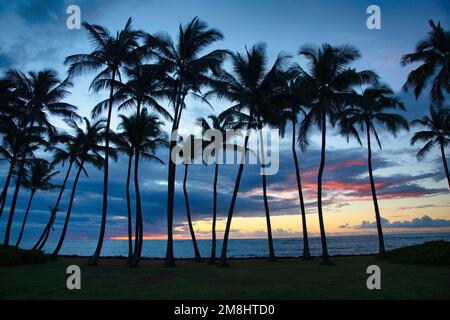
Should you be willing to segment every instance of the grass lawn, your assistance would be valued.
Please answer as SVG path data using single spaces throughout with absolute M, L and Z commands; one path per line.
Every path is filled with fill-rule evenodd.
M 373 256 L 334 257 L 335 266 L 319 266 L 319 259 L 308 261 L 302 261 L 298 259 L 284 259 L 274 263 L 263 260 L 231 260 L 231 268 L 223 269 L 192 261 L 177 261 L 177 268 L 163 268 L 163 261 L 144 260 L 138 268 L 125 267 L 125 260 L 113 259 L 100 259 L 98 267 L 86 267 L 87 258 L 64 257 L 43 264 L 0 267 L 0 299 L 450 299 L 450 271 L 448 266 L 413 265 L 397 264 L 379 260 Z M 73 264 L 80 265 L 82 272 L 82 290 L 67 290 L 66 285 L 66 267 Z M 379 265 L 381 269 L 381 290 L 367 290 L 366 285 L 366 267 L 373 264 Z

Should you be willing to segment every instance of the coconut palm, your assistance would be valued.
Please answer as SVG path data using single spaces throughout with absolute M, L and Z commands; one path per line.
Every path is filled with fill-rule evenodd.
M 24 175 L 23 183 L 25 188 L 30 190 L 30 195 L 19 236 L 16 243 L 16 248 L 20 245 L 25 228 L 29 212 L 32 202 L 34 196 L 37 191 L 41 190 L 45 191 L 50 190 L 56 188 L 56 185 L 50 182 L 53 177 L 59 173 L 59 171 L 53 171 L 53 167 L 47 160 L 43 159 L 35 158 L 30 162 L 29 176 Z
M 307 105 L 310 109 L 303 120 L 299 129 L 299 143 L 304 151 L 309 144 L 309 136 L 311 129 L 315 126 L 319 127 L 321 131 L 321 159 L 318 173 L 317 186 L 317 197 L 319 221 L 322 249 L 323 264 L 330 264 L 328 253 L 322 207 L 322 178 L 325 166 L 327 123 L 328 118 L 332 127 L 343 118 L 342 107 L 353 101 L 355 94 L 352 89 L 354 86 L 368 84 L 375 82 L 377 78 L 375 74 L 371 71 L 366 70 L 358 72 L 354 69 L 350 68 L 350 64 L 360 57 L 360 52 L 355 48 L 349 45 L 337 46 L 333 46 L 329 44 L 323 44 L 321 48 L 303 47 L 299 50 L 299 55 L 303 56 L 308 60 L 309 66 L 309 71 L 300 69 L 302 76 L 301 84 L 310 99 Z
M 242 128 L 235 120 L 233 116 L 226 112 L 217 115 L 209 115 L 208 119 L 200 118 L 197 119 L 202 125 L 203 134 L 206 135 L 209 131 L 209 135 L 204 137 L 207 139 L 211 139 L 214 137 L 212 144 L 205 147 L 205 152 L 209 153 L 214 159 L 214 166 L 213 199 L 212 226 L 212 237 L 211 254 L 208 262 L 211 266 L 216 264 L 216 231 L 217 209 L 217 190 L 218 182 L 219 164 L 221 163 L 222 151 L 229 149 L 235 150 L 240 149 L 238 145 L 226 140 L 227 138 L 232 139 L 231 135 L 227 135 L 227 130 L 238 129 Z M 211 125 L 208 120 L 209 118 Z
M 150 160 L 155 160 L 163 164 L 161 159 L 155 155 L 156 149 L 167 145 L 167 137 L 162 131 L 161 127 L 163 123 L 158 118 L 158 116 L 148 113 L 147 109 L 143 108 L 138 117 L 137 112 L 128 117 L 121 115 L 121 122 L 119 127 L 122 131 L 122 134 L 126 135 L 132 146 L 134 146 L 134 152 L 140 151 L 134 154 L 134 178 L 136 202 L 136 216 L 135 239 L 135 244 L 131 266 L 137 266 L 140 260 L 143 242 L 143 222 L 139 181 L 139 162 L 140 158 Z
M 232 56 L 232 74 L 223 70 L 215 76 L 215 80 L 212 84 L 213 90 L 207 94 L 222 99 L 227 99 L 235 105 L 226 111 L 231 114 L 240 115 L 241 120 L 246 123 L 246 127 L 248 131 L 253 128 L 261 126 L 262 120 L 274 106 L 273 102 L 274 98 L 274 91 L 276 87 L 281 85 L 279 81 L 285 59 L 284 55 L 279 57 L 268 71 L 266 50 L 264 44 L 260 43 L 254 46 L 243 54 L 237 53 Z M 244 167 L 245 157 L 245 152 L 241 152 L 241 159 L 236 179 L 228 214 L 219 266 L 223 267 L 227 266 L 227 250 L 229 234 L 236 200 Z M 275 257 L 271 240 L 270 219 L 268 215 L 268 209 L 265 195 L 265 200 L 266 218 L 268 225 L 269 251 L 271 258 Z M 247 150 L 249 135 L 247 134 L 244 140 L 243 150 Z M 263 173 L 263 186 L 265 189 L 265 176 Z M 245 110 L 249 113 L 246 115 L 241 112 Z
M 65 163 L 68 162 L 67 170 L 62 184 L 59 191 L 55 205 L 51 209 L 49 220 L 37 242 L 32 249 L 37 249 L 42 250 L 46 243 L 50 232 L 56 217 L 56 216 L 62 196 L 65 190 L 66 184 L 71 172 L 74 163 L 80 164 L 78 156 L 79 151 L 76 139 L 77 138 L 67 133 L 61 133 L 54 136 L 52 140 L 53 145 L 50 150 L 54 151 L 52 165 L 54 166 L 61 163 L 64 168 Z
M 93 45 L 94 49 L 90 54 L 79 54 L 68 56 L 65 60 L 65 64 L 69 66 L 68 75 L 71 77 L 93 71 L 101 70 L 92 82 L 90 89 L 97 91 L 104 89 L 109 88 L 109 102 L 98 105 L 93 111 L 93 116 L 97 116 L 102 112 L 106 110 L 107 114 L 105 138 L 105 148 L 104 179 L 102 209 L 102 216 L 98 243 L 95 251 L 88 264 L 91 265 L 96 265 L 101 252 L 105 233 L 107 209 L 108 182 L 109 166 L 109 151 L 110 127 L 113 105 L 114 101 L 113 97 L 116 89 L 116 77 L 121 79 L 121 67 L 139 62 L 138 46 L 139 48 L 138 40 L 142 37 L 142 32 L 133 29 L 131 17 L 129 18 L 123 29 L 114 36 L 104 27 L 87 23 L 82 23 Z
M 401 59 L 402 65 L 408 65 L 414 63 L 421 63 L 421 65 L 409 73 L 407 80 L 403 87 L 404 89 L 413 88 L 415 97 L 419 97 L 428 82 L 432 79 L 431 92 L 432 101 L 437 104 L 442 104 L 444 97 L 443 91 L 450 93 L 450 39 L 450 31 L 444 30 L 439 21 L 436 25 L 435 21 L 429 20 L 431 30 L 425 38 L 416 44 L 415 52 L 404 55 Z
M 73 184 L 71 194 L 63 228 L 58 242 L 51 256 L 57 256 L 63 244 L 67 230 L 77 186 L 82 171 L 84 171 L 86 175 L 85 164 L 90 164 L 99 169 L 103 166 L 104 160 L 100 153 L 105 152 L 105 147 L 103 144 L 105 137 L 105 120 L 98 120 L 92 124 L 85 116 L 83 120 L 85 128 L 80 128 L 76 122 L 72 120 L 67 120 L 66 122 L 69 127 L 75 131 L 73 144 L 77 147 L 77 161 L 78 169 Z M 109 152 L 111 155 L 111 150 Z
M 362 131 L 366 132 L 368 155 L 368 166 L 369 176 L 377 226 L 379 242 L 379 258 L 385 258 L 385 249 L 381 221 L 381 217 L 377 199 L 376 186 L 373 175 L 372 162 L 371 133 L 375 139 L 381 151 L 381 141 L 377 132 L 377 124 L 385 127 L 387 131 L 395 137 L 401 129 L 409 130 L 408 122 L 399 114 L 387 112 L 386 111 L 392 109 L 398 109 L 406 111 L 401 101 L 393 95 L 393 91 L 386 85 L 380 85 L 373 87 L 367 87 L 360 96 L 355 104 L 347 110 L 349 127 L 342 126 L 341 130 L 345 135 L 349 132 L 348 128 L 354 130 L 354 125 L 358 125 Z
M 434 146 L 438 146 L 440 148 L 444 169 L 450 189 L 450 176 L 445 154 L 445 150 L 450 144 L 450 107 L 436 107 L 430 106 L 429 111 L 429 116 L 425 116 L 421 119 L 414 120 L 411 125 L 418 125 L 424 127 L 425 130 L 415 132 L 411 140 L 411 145 L 414 145 L 420 141 L 426 144 L 417 152 L 417 159 L 421 162 Z
M 227 50 L 214 50 L 208 53 L 202 55 L 202 52 L 213 43 L 224 38 L 222 33 L 215 29 L 209 29 L 206 23 L 195 17 L 190 23 L 185 26 L 180 26 L 176 44 L 167 34 L 147 35 L 146 46 L 155 52 L 158 57 L 158 63 L 166 68 L 171 78 L 165 81 L 170 94 L 170 99 L 174 110 L 174 114 L 171 133 L 176 132 L 180 123 L 183 109 L 186 107 L 185 100 L 188 95 L 202 99 L 201 89 L 211 81 L 208 75 L 210 71 L 216 72 L 228 54 Z M 167 212 L 167 220 L 168 234 L 167 249 L 165 263 L 166 266 L 175 266 L 173 250 L 173 222 L 174 200 L 174 191 L 176 168 L 175 164 L 170 161 L 170 155 L 173 149 L 176 145 L 176 139 L 172 139 L 169 148 L 168 181 Z
M 68 103 L 62 102 L 63 98 L 69 94 L 68 89 L 72 84 L 68 81 L 60 81 L 57 76 L 56 72 L 51 70 L 45 70 L 37 72 L 30 72 L 28 76 L 21 72 L 16 70 L 11 70 L 7 72 L 6 76 L 13 84 L 15 93 L 22 104 L 20 115 L 21 124 L 29 128 L 33 128 L 37 125 L 42 128 L 47 130 L 48 134 L 53 134 L 55 129 L 48 119 L 48 115 L 56 116 L 64 118 L 77 118 L 76 107 Z M 17 183 L 15 187 L 6 230 L 4 244 L 5 246 L 9 245 L 10 233 L 16 205 L 17 199 L 21 184 Z M 29 145 L 27 142 L 23 155 L 18 164 L 18 168 L 17 181 L 21 181 L 24 171 L 26 160 L 25 158 L 28 153 Z M 31 129 L 27 134 L 32 135 Z

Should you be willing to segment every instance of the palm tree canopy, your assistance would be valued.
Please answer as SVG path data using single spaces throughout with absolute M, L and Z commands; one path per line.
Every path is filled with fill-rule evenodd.
M 37 72 L 29 72 L 28 76 L 17 70 L 9 70 L 6 74 L 6 78 L 11 82 L 14 88 L 14 92 L 21 103 L 21 107 L 13 114 L 24 123 L 35 123 L 48 129 L 50 133 L 54 133 L 55 129 L 49 121 L 49 116 L 56 116 L 64 118 L 78 119 L 79 117 L 76 112 L 77 107 L 62 101 L 69 93 L 68 89 L 73 85 L 68 80 L 60 81 L 55 71 L 51 70 L 44 70 Z
M 415 132 L 411 139 L 411 145 L 415 145 L 418 141 L 426 144 L 417 152 L 417 160 L 423 160 L 433 146 L 441 146 L 445 148 L 450 145 L 450 107 L 438 107 L 430 106 L 429 112 L 429 116 L 425 116 L 421 119 L 413 120 L 412 125 L 422 126 L 424 130 Z
M 59 171 L 53 171 L 53 166 L 45 159 L 36 158 L 31 161 L 30 165 L 29 172 L 24 175 L 23 181 L 23 185 L 34 192 L 38 190 L 49 190 L 58 187 L 50 182 L 53 177 L 59 173 Z
M 341 134 L 349 138 L 350 134 L 358 136 L 358 133 L 352 131 L 355 124 L 363 131 L 368 128 L 373 134 L 381 150 L 381 142 L 376 127 L 379 125 L 385 127 L 387 131 L 395 137 L 401 129 L 409 130 L 409 126 L 407 120 L 399 114 L 385 111 L 390 109 L 397 110 L 406 111 L 403 104 L 390 88 L 386 85 L 378 85 L 376 86 L 370 86 L 364 89 L 362 94 L 357 96 L 353 104 L 345 110 L 347 122 L 343 121 L 340 128 Z M 345 126 L 346 122 L 349 126 Z
M 139 155 L 145 159 L 156 160 L 163 164 L 163 161 L 155 155 L 157 148 L 168 146 L 168 139 L 167 134 L 163 132 L 161 128 L 163 124 L 159 119 L 157 115 L 150 114 L 146 108 L 143 108 L 139 116 L 135 113 L 128 117 L 123 115 L 119 116 L 121 120 L 118 128 L 122 130 L 118 135 L 122 143 L 119 141 L 119 150 L 127 150 L 124 152 L 133 152 L 137 147 L 139 150 Z
M 349 66 L 351 63 L 360 58 L 360 53 L 357 49 L 349 45 L 335 46 L 328 44 L 324 44 L 319 48 L 315 48 L 306 46 L 299 49 L 299 55 L 303 56 L 307 59 L 309 66 L 309 72 L 298 67 L 301 75 L 299 79 L 300 85 L 306 93 L 309 100 L 305 105 L 310 108 L 299 129 L 299 135 L 298 140 L 302 149 L 306 149 L 309 144 L 309 135 L 313 126 L 322 126 L 323 117 L 324 113 L 330 119 L 331 125 L 335 125 L 339 121 L 344 120 L 342 110 L 343 107 L 350 104 L 354 101 L 356 94 L 353 89 L 356 86 L 372 84 L 377 82 L 378 77 L 374 72 L 369 70 L 357 71 Z
M 405 91 L 409 88 L 414 88 L 415 98 L 419 97 L 428 82 L 433 78 L 431 88 L 431 96 L 434 103 L 441 104 L 444 100 L 443 88 L 448 93 L 450 93 L 450 32 L 443 29 L 440 22 L 436 23 L 429 19 L 429 24 L 431 29 L 426 38 L 422 40 L 416 45 L 415 52 L 404 55 L 401 59 L 402 66 L 414 63 L 421 63 L 421 65 L 409 73 L 407 80 L 403 87 Z

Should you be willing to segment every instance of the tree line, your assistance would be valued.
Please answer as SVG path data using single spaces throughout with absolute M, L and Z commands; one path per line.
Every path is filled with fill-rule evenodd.
M 53 226 L 69 176 L 75 174 L 61 234 L 52 255 L 57 256 L 64 242 L 79 180 L 89 164 L 103 171 L 103 180 L 101 221 L 97 246 L 88 264 L 96 265 L 103 246 L 108 208 L 109 159 L 116 160 L 121 153 L 127 157 L 127 178 L 124 185 L 127 208 L 128 254 L 127 264 L 137 266 L 141 257 L 144 231 L 139 181 L 139 167 L 145 159 L 165 163 L 157 155 L 157 149 L 165 148 L 169 150 L 167 185 L 167 246 L 165 266 L 175 266 L 173 247 L 173 225 L 176 166 L 169 157 L 178 143 L 187 143 L 195 137 L 174 140 L 162 129 L 163 123 L 171 123 L 171 133 L 179 129 L 183 111 L 189 108 L 188 96 L 210 105 L 212 100 L 223 100 L 232 105 L 220 114 L 200 119 L 204 131 L 212 128 L 224 133 L 229 129 L 261 129 L 266 127 L 277 128 L 283 137 L 288 127 L 292 129 L 291 145 L 295 171 L 303 236 L 303 259 L 311 259 L 302 184 L 299 153 L 309 148 L 311 133 L 318 129 L 321 135 L 320 161 L 317 179 L 317 204 L 324 265 L 332 263 L 329 258 L 323 214 L 323 174 L 326 163 L 327 136 L 332 128 L 349 141 L 353 140 L 367 147 L 367 165 L 378 234 L 380 259 L 386 255 L 372 159 L 373 142 L 381 149 L 380 129 L 395 136 L 402 130 L 409 130 L 410 123 L 400 114 L 407 109 L 390 87 L 372 70 L 356 70 L 352 65 L 362 54 L 352 45 L 323 44 L 319 47 L 301 46 L 297 54 L 307 60 L 306 68 L 292 61 L 294 56 L 280 53 L 273 64 L 269 63 L 265 43 L 258 43 L 238 53 L 223 49 L 208 50 L 211 45 L 223 39 L 223 34 L 198 18 L 180 27 L 175 41 L 166 33 L 149 33 L 133 28 L 131 17 L 122 29 L 112 35 L 104 26 L 82 23 L 92 47 L 90 52 L 71 55 L 66 58 L 67 75 L 62 81 L 54 71 L 48 69 L 27 73 L 13 69 L 7 71 L 0 77 L 0 132 L 2 141 L 0 151 L 8 169 L 0 199 L 0 218 L 4 211 L 7 200 L 11 201 L 8 210 L 3 245 L 11 245 L 11 231 L 20 188 L 31 191 L 16 246 L 20 245 L 34 195 L 37 191 L 55 189 L 59 191 L 54 205 L 49 208 L 49 218 L 33 249 L 43 250 Z M 430 102 L 429 115 L 413 121 L 410 125 L 421 127 L 411 136 L 411 144 L 424 143 L 416 157 L 421 161 L 435 145 L 440 150 L 445 174 L 450 188 L 450 178 L 445 153 L 450 143 L 450 113 L 444 99 L 450 91 L 450 34 L 441 25 L 430 20 L 430 31 L 417 45 L 415 51 L 401 57 L 401 65 L 420 64 L 408 75 L 403 90 L 413 89 L 416 98 L 430 88 Z M 245 164 L 240 161 L 228 211 L 221 254 L 216 258 L 217 193 L 219 166 L 217 161 L 214 166 L 212 217 L 212 249 L 208 263 L 227 267 L 227 247 L 235 205 Z M 77 107 L 64 101 L 77 76 L 94 74 L 89 91 L 109 91 L 109 97 L 92 108 L 91 119 L 77 115 Z M 270 261 L 277 260 L 273 244 L 266 175 L 261 174 Z M 196 260 L 202 260 L 196 241 L 190 211 L 187 184 L 189 162 L 184 163 L 183 189 L 188 223 Z M 240 150 L 243 158 L 249 147 L 248 134 L 240 146 L 225 140 L 222 147 Z M 117 111 L 133 110 L 130 115 L 119 114 L 120 123 L 116 131 L 111 128 L 111 120 Z M 60 131 L 50 121 L 54 117 L 63 118 L 71 132 Z M 66 169 L 61 186 L 52 183 L 58 165 Z M 136 201 L 132 209 L 131 194 L 133 189 Z M 43 151 L 48 155 L 45 159 L 39 156 Z M 130 186 L 133 175 L 134 189 Z

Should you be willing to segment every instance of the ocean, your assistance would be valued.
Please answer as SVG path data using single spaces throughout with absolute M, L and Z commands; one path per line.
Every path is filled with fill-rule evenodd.
M 377 235 L 356 235 L 352 236 L 327 236 L 329 255 L 355 255 L 376 253 L 378 249 Z M 228 247 L 228 257 L 239 258 L 252 258 L 268 256 L 268 248 L 267 239 L 230 239 Z M 386 234 L 384 238 L 386 249 L 388 250 L 409 245 L 418 244 L 434 240 L 443 240 L 450 241 L 450 233 L 434 233 L 416 234 Z M 274 240 L 275 252 L 278 257 L 301 257 L 303 245 L 301 238 L 281 238 Z M 59 254 L 66 255 L 90 256 L 95 251 L 97 240 L 66 240 Z M 146 240 L 143 245 L 142 256 L 150 258 L 164 258 L 166 249 L 166 240 Z M 102 251 L 102 256 L 127 256 L 128 244 L 127 240 L 105 240 Z M 194 254 L 191 240 L 174 240 L 174 251 L 176 258 L 192 258 Z M 316 256 L 321 255 L 321 242 L 319 237 L 313 237 L 309 239 L 311 255 Z M 198 240 L 198 246 L 203 257 L 208 257 L 211 249 L 211 242 L 207 240 Z M 45 250 L 49 252 L 56 246 L 56 241 L 48 241 Z M 23 239 L 23 248 L 31 248 L 35 242 Z M 220 239 L 217 243 L 217 256 L 220 255 L 222 242 Z

